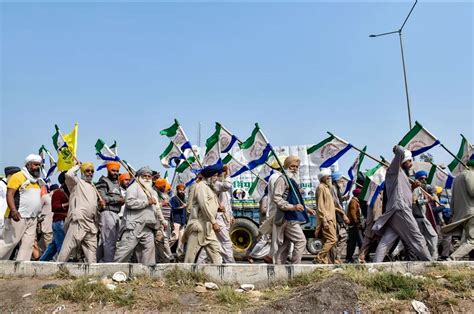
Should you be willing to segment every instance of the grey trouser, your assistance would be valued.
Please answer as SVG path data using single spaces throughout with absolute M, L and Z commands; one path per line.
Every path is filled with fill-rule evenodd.
M 100 232 L 99 245 L 97 251 L 97 261 L 106 263 L 114 261 L 115 252 L 120 229 L 120 219 L 117 212 L 110 211 L 104 211 L 100 213 L 100 221 L 99 226 Z
M 148 266 L 156 265 L 155 253 L 154 230 L 146 226 L 140 233 L 140 235 L 136 236 L 134 230 L 125 230 L 122 235 L 121 240 L 117 243 L 115 255 L 114 262 L 123 263 L 129 262 L 131 256 L 133 252 L 136 252 L 138 262 Z

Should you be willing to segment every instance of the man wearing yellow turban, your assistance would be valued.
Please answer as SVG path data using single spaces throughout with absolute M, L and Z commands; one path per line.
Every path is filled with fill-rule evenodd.
M 66 235 L 57 259 L 58 262 L 67 262 L 71 253 L 80 246 L 84 254 L 86 263 L 96 263 L 97 236 L 98 230 L 96 223 L 98 212 L 98 199 L 96 189 L 93 185 L 92 180 L 94 172 L 94 165 L 90 162 L 86 162 L 72 167 L 66 174 L 65 184 L 70 192 L 69 203 L 69 210 L 65 221 L 64 228 Z M 76 174 L 81 170 L 81 178 Z

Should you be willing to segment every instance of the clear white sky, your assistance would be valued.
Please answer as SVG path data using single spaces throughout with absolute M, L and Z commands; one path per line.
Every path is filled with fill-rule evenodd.
M 243 140 L 249 135 L 255 122 L 259 122 L 273 145 L 315 144 L 326 137 L 325 131 L 331 131 L 359 146 L 368 145 L 368 152 L 392 158 L 391 148 L 408 131 L 408 125 L 398 35 L 372 39 L 368 35 L 398 29 L 413 2 L 349 2 L 272 3 L 60 3 L 1 3 L 0 168 L 10 165 L 21 165 L 25 156 L 45 144 L 51 150 L 55 122 L 67 133 L 75 122 L 79 123 L 79 159 L 96 161 L 93 148 L 98 137 L 109 143 L 117 139 L 121 156 L 137 167 L 147 164 L 162 170 L 158 157 L 169 141 L 158 134 L 160 130 L 171 125 L 173 118 L 178 118 L 193 143 L 197 142 L 198 123 L 202 122 L 202 142 L 212 133 L 215 121 L 220 121 Z M 420 1 L 404 31 L 404 44 L 413 116 L 450 148 L 457 152 L 461 132 L 474 142 L 473 113 L 473 2 L 431 2 Z M 439 148 L 432 151 L 437 161 L 448 162 L 452 159 Z M 355 158 L 353 152 L 341 162 L 348 165 Z

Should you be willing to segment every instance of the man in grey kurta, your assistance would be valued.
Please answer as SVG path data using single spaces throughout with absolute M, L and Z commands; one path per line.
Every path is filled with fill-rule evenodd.
M 453 214 L 452 223 L 441 228 L 442 232 L 445 234 L 457 234 L 462 233 L 461 243 L 458 249 L 450 255 L 450 259 L 455 260 L 462 258 L 474 249 L 474 159 L 468 161 L 467 164 L 468 168 L 455 178 L 453 183 L 452 190 L 451 207 Z
M 113 161 L 107 163 L 107 176 L 102 176 L 96 185 L 97 189 L 101 196 L 103 203 L 100 210 L 100 219 L 99 224 L 100 232 L 99 243 L 97 251 L 97 258 L 98 262 L 113 262 L 120 229 L 120 219 L 119 215 L 122 205 L 126 202 L 123 197 L 118 179 L 120 167 L 120 163 Z
M 93 185 L 92 180 L 94 172 L 94 168 L 93 164 L 88 162 L 72 167 L 65 175 L 65 183 L 70 192 L 69 205 L 69 210 L 65 222 L 64 228 L 66 235 L 57 259 L 58 262 L 66 262 L 74 249 L 81 247 L 87 263 L 96 263 L 97 236 L 98 228 L 97 229 L 98 200 L 97 191 Z M 78 175 L 79 168 L 81 171 L 81 178 Z
M 155 253 L 155 244 L 154 239 L 157 226 L 157 220 L 164 224 L 165 221 L 158 203 L 158 196 L 156 192 L 153 188 L 152 177 L 152 170 L 148 167 L 143 167 L 137 171 L 136 175 L 141 184 L 135 181 L 126 189 L 126 195 L 124 217 L 124 222 L 121 228 L 121 235 L 116 247 L 114 262 L 128 262 L 133 252 L 135 252 L 138 262 L 149 266 L 156 264 Z
M 220 253 L 220 246 L 215 233 L 221 230 L 216 220 L 219 203 L 217 195 L 210 186 L 217 181 L 217 177 L 222 171 L 222 165 L 218 164 L 219 165 L 209 166 L 203 169 L 200 173 L 201 180 L 194 184 L 190 190 L 188 202 L 188 210 L 190 214 L 183 238 L 183 242 L 188 244 L 187 245 L 184 263 L 194 263 L 197 255 L 201 249 L 205 249 L 208 257 L 212 264 L 222 264 L 222 259 Z
M 398 145 L 393 148 L 395 155 L 386 173 L 385 186 L 387 193 L 386 211 L 374 224 L 373 230 L 382 237 L 376 251 L 375 262 L 382 262 L 389 249 L 390 249 L 399 237 L 405 242 L 406 248 L 416 255 L 419 260 L 426 261 L 431 261 L 431 256 L 426 245 L 425 240 L 412 213 L 413 195 L 408 173 L 413 164 L 411 152 Z

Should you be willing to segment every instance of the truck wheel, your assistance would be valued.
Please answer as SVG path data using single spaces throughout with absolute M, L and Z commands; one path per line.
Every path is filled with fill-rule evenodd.
M 313 255 L 316 255 L 322 248 L 322 241 L 319 239 L 312 238 L 308 238 L 306 247 L 309 253 Z
M 256 241 L 259 234 L 259 230 L 255 223 L 254 223 L 248 219 L 242 218 L 236 218 L 234 223 L 231 228 L 230 233 L 230 237 L 232 242 L 233 248 L 234 258 L 237 260 L 244 260 Z

